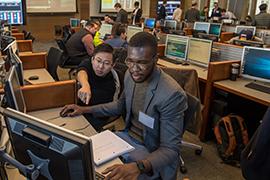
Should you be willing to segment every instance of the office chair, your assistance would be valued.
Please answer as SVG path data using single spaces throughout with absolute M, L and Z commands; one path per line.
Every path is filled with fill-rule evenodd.
M 191 69 L 169 68 L 165 67 L 161 67 L 162 69 L 163 70 L 178 82 L 179 85 L 184 89 L 187 94 L 188 99 L 188 108 L 184 113 L 184 125 L 183 132 L 188 129 L 190 132 L 194 133 L 198 133 L 202 119 L 201 114 L 200 99 L 199 101 L 200 96 L 199 89 L 198 75 L 196 71 L 197 70 Z M 184 141 L 182 139 L 181 146 L 190 148 L 195 149 L 195 154 L 199 156 L 202 152 L 202 147 L 198 145 Z M 180 158 L 180 170 L 183 174 L 187 172 L 184 161 L 181 155 L 180 154 L 179 160 Z
M 49 50 L 47 58 L 47 67 L 48 71 L 54 79 L 54 80 L 59 81 L 58 75 L 57 72 L 57 68 L 61 61 L 63 56 L 63 51 L 59 49 L 53 47 L 52 46 Z

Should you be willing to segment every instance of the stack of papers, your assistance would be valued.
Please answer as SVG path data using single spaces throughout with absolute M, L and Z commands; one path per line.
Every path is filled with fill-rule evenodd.
M 130 152 L 135 149 L 135 148 L 110 131 L 108 130 L 107 130 L 100 133 L 90 137 L 92 141 L 93 150 L 94 162 L 97 166 L 110 160 L 115 158 L 128 152 Z

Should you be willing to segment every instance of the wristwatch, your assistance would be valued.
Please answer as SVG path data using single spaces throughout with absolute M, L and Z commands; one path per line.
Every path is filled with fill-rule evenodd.
M 142 161 L 136 161 L 136 164 L 140 172 L 141 173 L 145 173 L 145 167 Z

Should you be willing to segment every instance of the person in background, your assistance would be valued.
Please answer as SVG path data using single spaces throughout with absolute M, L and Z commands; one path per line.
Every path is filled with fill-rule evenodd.
M 267 4 L 262 4 L 259 6 L 260 12 L 260 13 L 255 16 L 252 25 L 257 26 L 266 27 L 268 30 L 270 27 L 270 14 L 268 13 L 267 12 L 267 8 L 268 8 Z
M 238 35 L 238 36 L 232 38 L 228 41 L 226 42 L 232 44 L 233 44 L 235 40 L 240 40 L 238 39 L 243 40 L 256 41 L 260 42 L 264 41 L 262 39 L 253 35 L 253 31 L 252 31 L 248 29 L 243 29 Z
M 249 15 L 248 14 L 245 18 L 245 24 L 249 26 L 251 26 L 253 22 L 252 17 Z
M 166 7 L 167 1 L 165 0 L 163 0 L 163 2 L 159 9 L 158 13 L 158 17 L 157 20 L 161 21 L 161 24 L 163 24 L 165 19 L 166 19 Z
M 124 86 L 123 92 L 118 100 L 113 102 L 94 106 L 90 106 L 84 107 L 76 105 L 66 105 L 62 110 L 60 114 L 64 114 L 67 116 L 74 116 L 86 113 L 91 113 L 96 117 L 121 115 L 125 115 L 125 121 L 126 125 L 124 131 L 115 132 L 117 135 L 135 148 L 134 150 L 121 156 L 125 164 L 116 164 L 106 169 L 103 173 L 108 174 L 106 179 L 145 180 L 155 179 L 174 180 L 177 178 L 177 174 L 179 163 L 179 158 L 181 142 L 181 138 L 183 133 L 184 113 L 187 108 L 187 95 L 177 82 L 170 76 L 160 69 L 157 65 L 157 53 L 158 45 L 155 37 L 147 32 L 139 32 L 130 39 L 126 61 L 128 69 L 125 75 Z
M 111 16 L 107 15 L 105 15 L 104 18 L 104 23 L 109 24 L 113 24 L 114 22 L 114 21 Z
M 200 16 L 202 20 L 207 22 L 209 18 L 209 7 L 207 6 L 206 5 L 200 13 Z
M 115 22 L 116 22 L 124 24 L 128 24 L 128 14 L 126 10 L 125 12 L 124 8 L 123 10 L 120 3 L 116 3 L 114 6 L 114 7 L 117 12 L 117 16 Z
M 180 4 L 178 4 L 176 9 L 174 10 L 172 19 L 175 20 L 179 23 L 181 22 L 182 12 L 181 7 L 180 9 Z
M 192 23 L 200 20 L 200 13 L 198 9 L 197 8 L 197 4 L 198 3 L 194 2 L 192 3 L 192 7 L 186 11 L 185 16 L 185 21 L 189 23 Z
M 104 42 L 105 43 L 109 44 L 110 45 L 114 48 L 119 48 L 124 47 L 122 48 L 127 48 L 128 44 L 126 40 L 127 36 L 126 27 L 126 25 L 118 23 L 115 23 L 112 28 L 112 39 L 109 39 Z
M 226 9 L 222 9 L 221 11 L 222 17 L 221 15 L 221 19 L 231 19 L 236 20 L 237 19 L 235 15 L 231 12 L 230 11 L 226 11 Z
M 85 27 L 83 28 L 79 31 L 72 35 L 69 39 L 66 44 L 66 48 L 69 55 L 70 56 L 72 57 L 68 63 L 67 61 L 67 64 L 72 65 L 78 65 L 83 61 L 81 60 L 88 59 L 92 56 L 94 50 L 94 46 L 93 41 L 95 34 L 99 29 L 100 28 L 100 24 L 98 20 L 94 19 L 95 20 L 88 20 Z
M 96 31 L 93 41 L 93 43 L 95 47 L 103 43 L 103 41 L 104 40 L 100 39 L 100 32 L 99 31 L 102 24 L 100 20 L 97 20 L 99 24 L 99 27 L 98 31 Z
M 142 10 L 139 6 L 139 2 L 137 0 L 134 4 L 135 9 L 133 10 L 132 15 L 132 19 L 131 17 L 132 21 L 132 25 L 140 24 L 140 22 L 142 14 Z
M 113 68 L 115 64 L 115 60 L 113 57 L 113 48 L 108 44 L 99 44 L 95 49 L 91 60 L 88 59 L 83 61 L 78 67 L 77 72 L 77 79 L 81 87 L 78 91 L 78 99 L 79 99 L 78 103 L 83 106 L 89 105 L 93 105 L 110 102 L 114 100 L 117 100 L 120 93 L 120 82 L 118 74 Z M 106 121 L 97 120 L 87 113 L 85 116 L 94 128 L 98 131 L 100 131 L 104 125 L 105 125 Z
M 221 16 L 221 9 L 218 5 L 218 2 L 214 2 L 214 8 L 212 9 L 211 18 L 215 20 L 217 18 L 218 20 Z

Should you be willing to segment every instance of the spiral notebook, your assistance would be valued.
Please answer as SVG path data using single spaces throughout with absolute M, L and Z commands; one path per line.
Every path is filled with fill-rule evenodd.
M 93 148 L 94 164 L 98 166 L 110 160 L 115 158 L 128 152 L 130 152 L 135 149 L 135 148 L 119 137 L 110 131 L 108 130 L 107 130 L 100 133 L 90 137 L 92 141 Z

